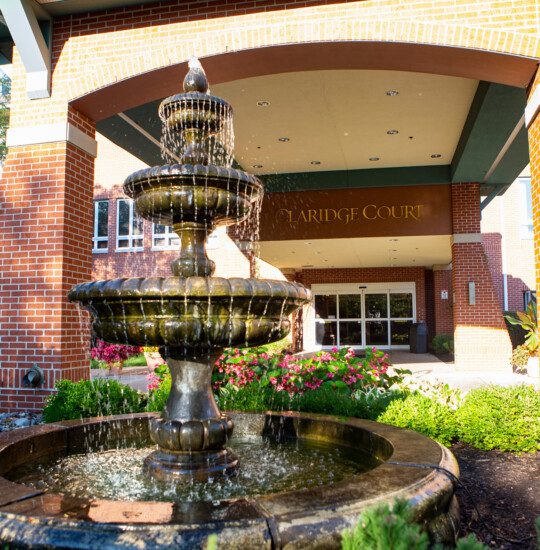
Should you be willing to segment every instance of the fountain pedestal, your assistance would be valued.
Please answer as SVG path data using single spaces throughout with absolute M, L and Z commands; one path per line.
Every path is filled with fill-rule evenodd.
M 214 398 L 211 386 L 212 368 L 219 354 L 192 356 L 186 356 L 184 351 L 172 349 L 163 353 L 171 373 L 171 390 L 162 418 L 153 418 L 150 422 L 150 437 L 159 446 L 159 450 L 149 455 L 145 461 L 145 468 L 157 478 L 182 477 L 199 481 L 223 474 L 232 474 L 238 465 L 238 459 L 232 452 L 224 448 L 227 438 L 232 435 L 233 423 L 229 417 L 220 413 Z

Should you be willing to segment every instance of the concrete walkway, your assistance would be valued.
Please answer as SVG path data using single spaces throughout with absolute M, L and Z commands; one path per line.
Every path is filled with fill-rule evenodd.
M 453 363 L 445 363 L 432 354 L 415 354 L 402 350 L 389 351 L 390 361 L 393 365 L 410 370 L 414 379 L 419 381 L 447 383 L 451 387 L 467 391 L 474 388 L 491 384 L 506 385 L 530 384 L 540 388 L 540 379 L 535 379 L 525 375 L 520 375 L 509 372 L 505 373 L 497 372 L 491 373 L 483 371 L 457 371 Z M 139 391 L 146 391 L 148 370 L 143 367 L 125 368 L 122 374 L 110 375 L 107 370 L 95 369 L 91 371 L 92 378 L 111 378 L 128 385 Z
M 91 369 L 91 379 L 100 378 L 105 378 L 118 380 L 121 383 L 126 384 L 139 391 L 146 392 L 148 383 L 147 376 L 149 372 L 147 368 L 143 367 L 135 367 L 131 368 L 125 368 L 121 374 L 110 375 L 108 370 L 102 369 Z
M 393 365 L 410 370 L 414 378 L 420 381 L 439 382 L 446 383 L 451 387 L 466 391 L 474 388 L 492 384 L 503 385 L 505 386 L 523 384 L 539 385 L 540 380 L 525 375 L 521 375 L 510 372 L 465 371 L 456 369 L 453 363 L 445 363 L 432 354 L 414 354 L 408 351 L 395 350 L 389 352 L 390 361 Z

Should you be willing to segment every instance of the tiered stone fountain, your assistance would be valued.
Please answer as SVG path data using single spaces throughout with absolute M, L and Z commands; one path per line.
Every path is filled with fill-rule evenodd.
M 230 413 L 236 424 L 236 436 L 229 442 L 244 459 L 244 468 L 225 446 L 233 428 L 232 419 L 219 413 L 210 386 L 212 365 L 224 347 L 262 344 L 283 337 L 290 329 L 289 314 L 311 299 L 307 289 L 290 282 L 213 278 L 214 266 L 205 253 L 205 240 L 215 226 L 241 222 L 257 208 L 264 192 L 258 179 L 232 167 L 232 110 L 226 102 L 208 94 L 208 84 L 200 66 L 194 63 L 184 82 L 185 93 L 165 99 L 159 111 L 165 127 L 165 148 L 181 161 L 140 171 L 127 178 L 125 190 L 144 217 L 173 227 L 182 240 L 181 256 L 172 263 L 173 276 L 162 278 L 135 278 L 85 283 L 72 288 L 70 299 L 81 303 L 92 313 L 94 333 L 109 342 L 157 346 L 172 371 L 172 389 L 162 418 L 150 413 L 67 421 L 21 429 L 0 435 L 0 542 L 17 548 L 112 549 L 180 549 L 207 548 L 209 535 L 217 535 L 219 549 L 284 549 L 341 548 L 341 531 L 355 524 L 360 513 L 370 506 L 402 498 L 410 501 L 415 519 L 423 524 L 433 541 L 453 542 L 459 515 L 452 481 L 458 473 L 457 462 L 447 449 L 420 434 L 365 420 L 285 412 L 269 412 L 265 414 Z
M 238 223 L 250 216 L 263 197 L 263 186 L 255 176 L 232 168 L 232 108 L 226 101 L 208 94 L 208 81 L 197 60 L 192 60 L 184 82 L 184 93 L 169 97 L 162 102 L 159 111 L 165 129 L 164 142 L 172 148 L 176 147 L 181 164 L 168 164 L 139 171 L 128 177 L 124 185 L 125 193 L 133 198 L 140 215 L 158 224 L 172 226 L 181 240 L 181 255 L 170 264 L 174 276 L 109 280 L 79 284 L 70 291 L 69 299 L 83 304 L 92 314 L 94 334 L 110 343 L 160 347 L 160 353 L 171 369 L 172 389 L 163 415 L 151 422 L 150 435 L 160 449 L 148 457 L 146 463 L 148 470 L 158 477 L 174 476 L 202 480 L 220 473 L 232 473 L 239 460 L 223 447 L 233 428 L 232 420 L 218 411 L 211 388 L 212 366 L 225 347 L 258 345 L 278 340 L 290 331 L 289 314 L 310 300 L 310 292 L 298 284 L 285 281 L 212 277 L 216 267 L 206 254 L 205 243 L 208 236 L 216 227 Z M 215 160 L 225 162 L 224 166 L 213 164 Z

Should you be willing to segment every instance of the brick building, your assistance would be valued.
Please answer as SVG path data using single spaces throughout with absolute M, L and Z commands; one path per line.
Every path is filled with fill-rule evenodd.
M 235 107 L 236 162 L 264 180 L 266 191 L 260 231 L 261 274 L 281 272 L 311 286 L 316 296 L 314 307 L 304 313 L 305 345 L 328 342 L 401 345 L 409 322 L 425 320 L 436 333 L 454 331 L 458 369 L 507 369 L 511 345 L 503 322 L 499 275 L 484 253 L 498 244 L 482 238 L 480 204 L 503 194 L 530 161 L 537 287 L 540 276 L 539 158 L 540 152 L 538 65 L 540 36 L 534 0 L 443 0 L 428 2 L 397 0 L 270 2 L 206 2 L 111 0 L 3 0 L 0 4 L 5 24 L 1 53 L 13 61 L 11 126 L 8 133 L 9 150 L 1 182 L 0 243 L 1 296 L 0 408 L 38 406 L 60 378 L 78 379 L 89 374 L 77 308 L 65 300 L 68 290 L 75 284 L 107 269 L 103 252 L 92 255 L 95 181 L 102 184 L 98 198 L 111 200 L 105 179 L 99 177 L 96 131 L 146 164 L 160 164 L 159 123 L 155 115 L 160 99 L 179 91 L 188 58 L 195 53 L 202 59 L 214 92 Z M 129 204 L 110 200 L 107 221 L 112 246 L 124 249 L 124 263 L 139 273 L 148 268 L 137 250 L 146 240 L 161 248 L 170 246 L 174 237 L 148 225 L 138 223 Z M 37 390 L 22 387 L 22 376 L 33 363 L 45 368 L 46 384 Z M 245 262 L 229 236 L 217 237 L 230 247 L 229 268 L 248 269 Z M 103 237 L 96 232 L 94 244 L 103 251 Z M 162 263 L 173 252 L 161 251 Z M 121 230 L 116 232 L 116 215 L 121 219 Z

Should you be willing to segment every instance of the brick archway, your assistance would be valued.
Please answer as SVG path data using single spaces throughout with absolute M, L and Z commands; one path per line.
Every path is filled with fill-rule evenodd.
M 323 42 L 314 42 L 250 48 L 245 50 L 213 54 L 202 60 L 211 84 L 218 84 L 245 78 L 298 71 L 346 69 L 351 70 L 388 70 L 427 73 L 483 80 L 521 87 L 527 87 L 536 62 L 528 58 L 486 51 L 435 45 L 371 41 L 345 41 Z M 71 101 L 72 107 L 97 122 L 102 119 L 147 102 L 177 93 L 181 87 L 181 75 L 185 74 L 187 62 L 183 59 L 153 69 L 134 74 L 76 96 Z M 77 93 L 90 81 L 98 77 L 89 78 L 85 76 L 70 85 L 69 93 Z M 129 67 L 142 66 L 141 60 L 134 59 Z

